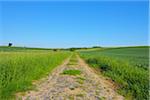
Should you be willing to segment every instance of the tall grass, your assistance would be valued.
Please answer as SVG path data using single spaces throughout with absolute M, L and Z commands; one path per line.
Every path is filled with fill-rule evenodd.
M 113 53 L 113 55 L 111 51 L 104 51 L 104 53 L 100 51 L 90 52 L 80 52 L 81 57 L 84 58 L 87 63 L 91 65 L 90 66 L 100 70 L 105 75 L 109 77 L 119 85 L 119 92 L 127 98 L 139 100 L 148 100 L 149 96 L 148 94 L 149 86 L 149 77 L 148 79 L 149 74 L 148 69 L 147 70 L 148 66 L 147 64 L 140 66 L 142 67 L 136 66 L 136 63 L 140 64 L 140 62 L 141 61 L 141 65 L 143 64 L 142 60 L 141 60 L 139 60 L 139 56 L 138 55 L 141 57 L 141 52 L 140 54 L 136 53 L 138 54 L 135 54 L 137 49 L 138 52 L 140 50 L 137 48 L 135 49 L 134 50 L 134 54 L 127 53 L 124 53 L 124 49 L 122 49 L 122 53 L 117 52 L 114 48 Z M 131 61 L 126 59 L 131 59 L 131 58 L 135 60 Z M 147 59 L 145 63 L 148 63 L 148 56 L 147 58 Z M 128 49 L 129 51 L 127 52 L 132 52 Z M 133 55 L 135 56 L 137 57 L 133 57 Z M 133 62 L 134 61 L 135 64 L 133 64 Z M 143 52 L 145 53 L 144 49 Z M 117 56 L 119 54 L 121 55 Z M 139 61 L 139 62 L 137 62 L 135 61 Z M 102 53 L 97 53 L 100 52 Z M 127 55 L 126 57 L 124 56 Z M 122 58 L 121 56 L 122 54 Z M 149 55 L 145 55 L 147 56 Z M 115 50 L 115 53 L 114 52 Z M 116 53 L 116 56 L 115 54 Z
M 60 64 L 69 56 L 69 53 L 67 52 L 54 52 L 44 51 L 40 51 L 38 52 L 0 52 L 0 98 L 2 99 L 12 97 L 12 95 L 19 91 L 24 91 L 32 88 L 32 84 L 31 86 L 33 80 L 36 80 L 44 76 L 49 74 L 52 70 L 54 68 Z

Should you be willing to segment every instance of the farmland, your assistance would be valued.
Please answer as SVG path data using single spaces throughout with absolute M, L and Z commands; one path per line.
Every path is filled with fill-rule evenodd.
M 44 50 L 34 49 L 24 50 L 24 48 L 11 48 L 4 47 L 0 48 L 0 88 L 0 98 L 7 98 L 12 97 L 15 93 L 21 91 L 25 91 L 34 88 L 32 85 L 32 83 L 33 81 L 41 78 L 49 74 L 54 68 L 62 63 L 66 58 L 70 56 L 70 53 L 65 51 L 61 52 L 61 51 L 56 52 L 49 50 Z
M 0 47 L 0 99 L 6 99 L 15 98 L 17 93 L 21 93 L 27 91 L 34 90 L 36 89 L 33 83 L 37 81 L 42 78 L 47 77 L 50 73 L 53 74 L 49 76 L 50 81 L 45 80 L 46 87 L 44 86 L 38 85 L 42 91 L 38 91 L 37 94 L 40 93 L 38 96 L 35 91 L 35 95 L 31 94 L 25 95 L 25 97 L 31 96 L 31 100 L 33 96 L 40 98 L 40 95 L 47 96 L 47 97 L 51 96 L 55 96 L 54 98 L 61 96 L 59 92 L 62 90 L 66 91 L 66 88 L 69 88 L 70 86 L 78 84 L 77 89 L 83 90 L 83 94 L 74 94 L 75 96 L 82 95 L 82 97 L 86 97 L 87 94 L 89 99 L 91 96 L 89 95 L 92 89 L 94 99 L 96 95 L 101 95 L 97 98 L 104 98 L 115 97 L 115 95 L 103 95 L 103 93 L 110 94 L 110 93 L 119 95 L 119 97 L 120 98 L 124 98 L 120 96 L 121 94 L 127 99 L 131 100 L 135 99 L 139 100 L 148 99 L 149 95 L 148 96 L 149 80 L 148 78 L 149 74 L 148 70 L 149 66 L 149 47 L 130 47 L 108 48 L 97 48 L 77 49 L 73 52 L 69 52 L 73 50 L 68 49 L 64 50 L 58 50 L 35 48 L 8 47 Z M 58 67 L 56 71 L 52 70 L 63 63 L 67 58 L 71 58 L 62 67 Z M 87 63 L 92 69 L 101 74 L 105 76 L 104 78 L 100 77 L 99 74 L 95 73 L 88 68 Z M 116 85 L 116 89 L 119 94 L 113 92 L 115 89 L 109 85 L 113 83 Z M 54 84 L 49 87 L 49 82 L 55 83 L 53 82 L 55 81 L 50 79 L 52 78 L 59 81 Z M 105 81 L 109 81 L 107 80 L 112 80 L 105 85 Z M 86 65 L 80 57 L 84 59 L 87 64 Z M 53 88 L 57 95 L 53 95 Z M 62 92 L 63 96 L 64 95 L 69 92 Z M 49 90 L 51 95 L 46 95 Z M 67 79 L 73 80 L 73 84 L 72 82 Z M 123 99 L 115 99 L 117 100 L 121 100 Z M 72 96 L 70 93 L 69 97 Z M 74 86 L 73 89 L 76 89 Z M 47 88 L 47 90 L 44 89 Z
M 101 49 L 93 51 L 82 51 L 80 52 L 80 56 L 92 67 L 97 70 L 101 71 L 103 74 L 104 75 L 111 78 L 111 80 L 118 84 L 118 88 L 119 86 L 118 92 L 126 97 L 126 98 L 131 99 L 135 98 L 139 100 L 148 99 L 149 95 L 148 96 L 149 82 L 149 78 L 148 80 L 149 74 L 148 70 L 149 64 L 149 47 L 125 47 L 123 48 L 113 48 Z

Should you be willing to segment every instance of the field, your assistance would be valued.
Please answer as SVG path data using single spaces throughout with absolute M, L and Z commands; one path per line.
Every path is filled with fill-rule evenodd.
M 25 50 L 27 49 L 21 48 L 12 48 L 2 47 L 4 48 L 0 48 L 0 89 L 0 99 L 4 98 L 8 98 L 13 96 L 16 92 L 25 91 L 34 88 L 34 87 L 32 84 L 33 81 L 41 78 L 49 74 L 55 67 L 59 65 L 68 57 L 69 57 L 70 53 L 66 51 L 61 52 L 61 51 L 54 52 L 54 51 L 47 50 L 31 49 Z
M 132 99 L 141 100 L 147 100 L 149 96 L 148 94 L 149 84 L 149 47 L 131 47 L 109 48 L 95 48 L 77 49 L 71 53 L 72 50 L 68 49 L 64 50 L 54 50 L 50 49 L 32 48 L 10 47 L 0 47 L 0 99 L 6 99 L 15 98 L 17 93 L 25 91 L 29 91 L 35 89 L 33 83 L 42 78 L 47 76 L 51 73 L 53 69 L 62 64 L 63 61 L 71 56 L 70 60 L 61 68 L 53 75 L 53 78 L 57 78 L 59 79 L 62 77 L 68 77 L 66 78 L 62 78 L 63 82 L 57 83 L 65 86 L 64 82 L 66 82 L 67 78 L 71 78 L 79 76 L 85 73 L 89 75 L 94 75 L 98 73 L 90 72 L 89 70 L 88 74 L 85 69 L 84 71 L 82 70 L 87 68 L 85 64 L 82 65 L 82 62 L 80 62 L 79 56 L 85 60 L 87 64 L 89 64 L 91 68 L 101 73 L 114 83 L 117 87 L 117 92 L 122 95 L 128 100 L 134 100 Z M 92 83 L 87 83 L 92 81 L 93 85 L 96 81 L 95 79 L 85 75 L 86 79 L 74 81 L 77 82 L 84 86 L 91 85 L 96 92 L 96 94 L 98 90 L 100 93 L 107 92 L 111 91 L 104 91 L 100 92 L 98 88 L 93 87 Z M 99 88 L 105 86 L 101 86 L 101 83 L 97 83 Z M 98 78 L 98 80 L 107 81 L 104 79 Z M 68 70 L 60 70 L 64 67 L 64 68 Z M 43 91 L 46 93 L 42 95 L 47 94 L 47 91 Z M 60 74 L 54 75 L 59 72 Z M 107 88 L 111 86 L 106 86 Z M 86 87 L 87 89 L 91 87 Z M 85 92 L 85 93 L 91 93 L 89 92 Z M 45 87 L 40 87 L 43 88 Z M 64 87 L 67 88 L 69 87 Z M 64 88 L 60 89 L 61 90 Z M 57 92 L 60 90 L 56 91 Z M 104 97 L 99 97 L 102 98 Z
M 119 87 L 118 92 L 123 95 L 126 96 L 127 99 L 132 99 L 143 100 L 148 99 L 149 95 L 148 96 L 149 86 L 149 70 L 148 72 L 149 64 L 149 47 L 126 47 L 122 48 L 113 48 L 101 49 L 93 51 L 83 51 L 79 52 L 81 57 L 86 61 L 89 65 L 97 70 L 101 71 L 104 75 L 111 78 Z

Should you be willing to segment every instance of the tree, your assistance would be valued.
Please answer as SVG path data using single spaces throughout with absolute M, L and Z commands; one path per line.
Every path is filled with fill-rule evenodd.
M 94 46 L 91 48 L 103 48 L 100 46 Z
M 54 52 L 55 50 L 55 52 L 59 50 L 57 49 L 53 49 Z
M 70 48 L 70 51 L 75 51 L 77 49 L 75 48 Z
M 12 45 L 12 43 L 9 43 L 8 46 L 11 47 Z

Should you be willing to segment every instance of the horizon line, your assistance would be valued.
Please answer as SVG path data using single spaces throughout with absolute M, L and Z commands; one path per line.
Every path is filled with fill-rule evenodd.
M 57 48 L 51 47 L 39 47 L 25 46 L 11 46 L 14 47 L 27 48 L 39 48 L 43 49 L 41 48 L 46 49 L 63 49 L 76 48 L 89 48 L 97 47 L 101 48 L 99 47 L 104 48 L 109 48 L 114 47 L 112 48 L 125 47 L 150 47 L 150 45 L 124 45 L 120 46 L 122 45 L 118 46 L 98 46 L 94 45 L 96 46 L 92 45 L 94 46 L 89 46 L 75 47 L 55 47 Z M 9 47 L 6 45 L 0 45 L 0 47 Z

